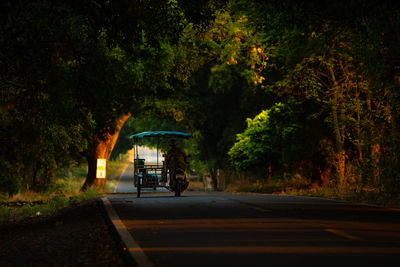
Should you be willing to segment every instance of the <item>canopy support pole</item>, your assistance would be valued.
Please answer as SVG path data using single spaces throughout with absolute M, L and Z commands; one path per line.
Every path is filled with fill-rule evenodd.
M 157 158 L 157 167 L 159 163 L 159 154 L 158 156 L 159 152 L 158 153 L 159 145 L 159 137 L 157 137 L 157 150 L 156 148 L 157 152 L 156 150 Z

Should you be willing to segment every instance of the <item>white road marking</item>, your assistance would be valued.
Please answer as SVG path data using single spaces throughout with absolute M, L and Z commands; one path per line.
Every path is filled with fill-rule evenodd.
M 133 258 L 137 263 L 139 267 L 154 267 L 154 263 L 150 261 L 150 260 L 139 245 L 133 238 L 117 214 L 111 203 L 107 197 L 100 198 L 103 202 L 108 215 L 126 247 L 128 251 Z

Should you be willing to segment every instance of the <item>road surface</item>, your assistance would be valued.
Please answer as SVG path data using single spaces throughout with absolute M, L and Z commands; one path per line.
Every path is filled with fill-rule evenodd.
M 400 266 L 400 211 L 321 199 L 291 196 L 214 193 L 185 193 L 178 199 L 172 193 L 144 194 L 139 199 L 132 195 L 119 195 L 107 197 L 117 215 L 123 223 L 116 228 L 124 228 L 133 239 L 136 246 L 127 247 L 129 251 L 146 256 L 148 261 L 155 266 L 366 266 Z

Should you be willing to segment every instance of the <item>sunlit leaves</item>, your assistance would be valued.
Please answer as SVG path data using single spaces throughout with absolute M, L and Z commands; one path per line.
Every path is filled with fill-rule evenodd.
M 291 162 L 300 158 L 299 153 L 307 147 L 302 138 L 302 126 L 298 124 L 291 108 L 287 104 L 277 103 L 268 110 L 264 110 L 252 119 L 247 118 L 247 127 L 243 133 L 238 134 L 236 142 L 228 153 L 232 163 L 237 169 L 245 170 L 251 167 L 267 165 L 268 161 L 281 164 Z
M 262 48 L 262 44 L 258 42 L 258 33 L 246 23 L 248 20 L 246 16 L 241 16 L 237 17 L 233 15 L 228 11 L 221 11 L 216 14 L 216 19 L 209 29 L 204 35 L 203 49 L 207 55 L 222 67 L 213 69 L 221 72 L 223 67 L 229 69 L 230 66 L 240 65 L 237 68 L 241 71 L 243 76 L 247 79 L 249 83 L 256 85 L 261 84 L 265 78 L 261 74 L 265 68 L 267 68 L 269 58 L 267 49 Z

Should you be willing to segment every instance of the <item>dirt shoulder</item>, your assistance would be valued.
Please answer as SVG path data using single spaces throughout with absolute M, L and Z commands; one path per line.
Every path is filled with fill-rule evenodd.
M 17 223 L 0 225 L 0 266 L 125 266 L 120 251 L 108 225 L 105 220 L 100 207 L 96 200 L 76 207 L 65 209 L 57 214 L 46 218 L 38 218 L 28 219 L 22 222 Z

